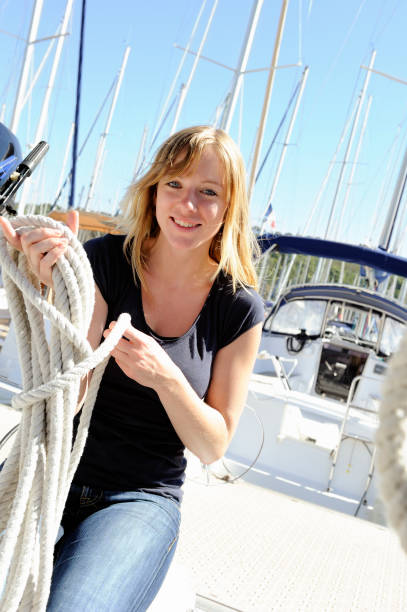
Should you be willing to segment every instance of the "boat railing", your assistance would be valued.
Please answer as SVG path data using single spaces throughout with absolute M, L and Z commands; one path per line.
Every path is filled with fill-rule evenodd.
M 347 439 L 351 439 L 362 443 L 370 454 L 370 462 L 367 477 L 361 498 L 355 514 L 356 515 L 364 501 L 373 476 L 375 456 L 376 450 L 374 438 L 358 433 L 351 432 L 347 430 L 347 426 L 351 411 L 355 411 L 361 415 L 377 415 L 379 398 L 375 395 L 370 396 L 373 401 L 373 407 L 357 405 L 352 402 L 355 396 L 357 385 L 361 382 L 367 380 L 376 380 L 373 376 L 369 376 L 361 374 L 355 377 L 352 381 L 348 393 L 345 412 L 342 420 L 336 445 L 331 454 L 332 462 L 328 480 L 327 491 L 332 491 L 332 483 L 335 472 L 338 457 L 342 443 Z
M 277 355 L 273 355 L 266 350 L 262 350 L 257 356 L 257 359 L 264 360 L 270 360 L 277 378 L 281 381 L 285 390 L 287 391 L 291 390 L 289 379 L 293 373 L 297 366 L 298 362 L 298 358 L 283 358 Z M 284 366 L 283 360 L 291 364 L 291 369 L 287 372 Z

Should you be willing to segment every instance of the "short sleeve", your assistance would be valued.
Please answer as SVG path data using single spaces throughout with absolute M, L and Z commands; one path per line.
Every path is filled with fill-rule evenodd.
M 229 303 L 223 314 L 223 326 L 219 349 L 231 343 L 241 335 L 259 323 L 264 321 L 264 302 L 257 292 L 251 288 L 239 288 L 228 301 Z
M 121 280 L 123 277 L 123 272 L 129 265 L 125 258 L 123 251 L 124 236 L 107 234 L 104 236 L 87 241 L 83 246 L 90 262 L 92 269 L 95 281 L 103 297 L 107 304 L 115 303 L 121 290 Z

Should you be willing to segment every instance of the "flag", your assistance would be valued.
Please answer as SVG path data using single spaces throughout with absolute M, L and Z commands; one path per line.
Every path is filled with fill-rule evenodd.
M 273 208 L 271 202 L 270 202 L 264 215 L 262 223 L 261 228 L 260 234 L 274 233 L 276 230 L 276 222 L 274 213 Z

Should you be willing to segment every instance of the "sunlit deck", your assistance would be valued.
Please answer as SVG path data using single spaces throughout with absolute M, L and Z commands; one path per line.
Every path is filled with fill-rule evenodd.
M 191 570 L 197 593 L 204 598 L 198 600 L 199 610 L 238 610 L 243 612 L 300 611 L 400 611 L 407 609 L 407 557 L 401 549 L 396 535 L 385 527 L 343 514 L 241 481 L 231 484 L 211 479 L 212 487 L 187 480 L 183 505 L 183 520 L 176 560 Z M 211 606 L 211 601 L 222 603 L 224 607 Z

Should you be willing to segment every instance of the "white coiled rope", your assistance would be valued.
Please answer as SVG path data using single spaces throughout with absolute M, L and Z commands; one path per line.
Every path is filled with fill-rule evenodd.
M 376 443 L 377 449 L 376 462 L 379 478 L 379 492 L 384 504 L 388 521 L 398 534 L 403 549 L 407 554 L 407 331 L 402 338 L 398 351 L 391 356 L 382 392 L 383 397 L 379 410 L 379 428 L 376 435 Z
M 121 315 L 113 331 L 97 350 L 93 351 L 86 339 L 94 304 L 94 283 L 91 267 L 81 244 L 67 227 L 47 217 L 26 216 L 14 218 L 11 222 L 14 228 L 35 226 L 56 228 L 62 231 L 69 242 L 65 255 L 59 259 L 53 269 L 54 305 L 49 304 L 42 296 L 24 255 L 11 247 L 0 234 L 0 257 L 4 284 L 7 294 L 10 313 L 15 327 L 22 377 L 23 391 L 12 399 L 13 407 L 22 411 L 20 426 L 12 449 L 0 474 L 0 612 L 11 612 L 18 610 L 45 612 L 49 592 L 53 566 L 53 550 L 64 506 L 71 482 L 85 445 L 91 414 L 102 375 L 111 352 L 130 323 L 130 315 Z M 82 411 L 75 442 L 72 448 L 73 422 L 81 379 L 93 368 L 94 371 Z M 51 328 L 48 342 L 43 318 L 50 320 Z

